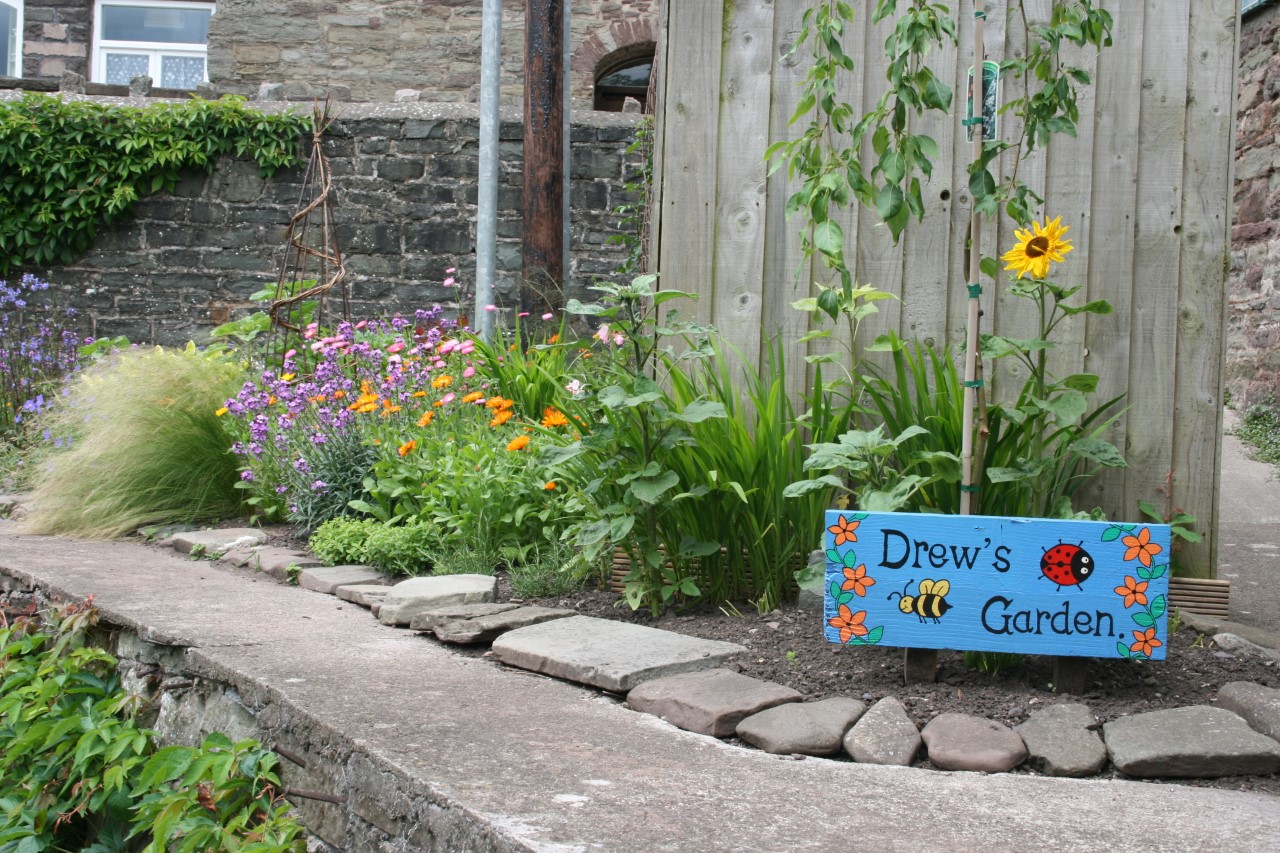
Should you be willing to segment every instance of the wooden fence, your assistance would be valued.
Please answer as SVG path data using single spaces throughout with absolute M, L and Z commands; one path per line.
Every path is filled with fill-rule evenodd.
M 1101 377 L 1097 400 L 1126 393 L 1127 411 L 1109 437 L 1126 455 L 1130 468 L 1092 482 L 1078 503 L 1101 506 L 1112 519 L 1138 520 L 1137 500 L 1194 513 L 1205 541 L 1182 552 L 1183 573 L 1214 574 L 1217 468 L 1221 442 L 1221 377 L 1238 23 L 1237 0 L 1103 0 L 1114 19 L 1114 45 L 1090 60 L 1095 83 L 1084 90 L 1077 137 L 1056 136 L 1047 151 L 1021 163 L 1018 174 L 1047 199 L 1044 211 L 1068 224 L 1075 249 L 1053 277 L 1062 284 L 1084 283 L 1088 299 L 1109 299 L 1113 315 L 1081 317 L 1062 327 L 1054 357 L 1055 372 L 1089 371 Z M 764 160 L 766 146 L 799 131 L 788 127 L 806 71 L 807 50 L 791 55 L 809 0 L 722 0 L 675 0 L 665 0 L 657 99 L 653 262 L 664 286 L 699 293 L 695 311 L 754 359 L 770 335 L 796 340 L 809 330 L 810 317 L 789 305 L 809 293 L 809 269 L 799 271 L 799 221 L 787 221 L 783 207 L 791 189 L 782 170 L 769 177 Z M 958 351 L 962 339 L 966 298 L 963 241 L 969 213 L 966 168 L 971 155 L 959 115 L 931 116 L 918 124 L 942 149 L 925 189 L 927 214 L 922 224 L 913 221 L 896 247 L 873 211 L 850 208 L 843 217 L 848 257 L 856 259 L 856 279 L 895 294 L 859 337 L 865 343 L 887 328 Z M 847 98 L 867 111 L 883 91 L 883 43 L 892 23 L 870 26 L 865 2 L 844 43 L 859 64 Z M 1004 282 L 982 296 L 984 330 L 1018 338 L 1034 333 L 1027 302 L 1004 293 Z M 958 4 L 959 44 L 930 55 L 930 65 L 956 88 L 955 107 L 964 104 L 961 81 L 972 63 L 972 4 Z M 1023 25 L 1004 2 L 987 2 L 986 58 L 1015 57 L 1025 41 Z M 794 388 L 805 382 L 805 357 L 833 344 L 819 341 L 787 346 L 789 380 Z M 1003 218 L 985 225 L 983 253 L 996 256 L 1013 246 L 1012 225 Z M 997 393 L 1022 383 L 1003 361 L 987 376 Z M 1051 0 L 1027 0 L 1031 22 L 1047 15 Z M 1002 117 L 1003 139 L 1017 130 Z

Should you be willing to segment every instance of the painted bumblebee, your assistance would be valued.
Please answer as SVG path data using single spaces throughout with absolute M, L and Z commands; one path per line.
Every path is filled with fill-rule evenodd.
M 1091 555 L 1079 544 L 1061 543 L 1046 550 L 1041 559 L 1041 571 L 1046 578 L 1058 585 L 1058 591 L 1064 586 L 1080 586 L 1093 572 L 1095 564 Z
M 893 592 L 887 597 L 890 601 L 894 595 L 898 595 L 900 599 L 898 603 L 900 611 L 905 614 L 915 614 L 922 623 L 931 618 L 935 623 L 940 623 L 940 619 L 951 607 L 945 597 L 950 589 L 949 581 L 925 579 L 919 582 L 917 594 L 911 596 L 906 592 L 915 581 L 909 580 L 901 593 Z

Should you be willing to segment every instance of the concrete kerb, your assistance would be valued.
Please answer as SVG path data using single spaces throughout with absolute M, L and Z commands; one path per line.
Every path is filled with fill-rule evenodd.
M 192 646 L 184 655 L 191 675 L 216 689 L 234 691 L 261 731 L 261 738 L 333 765 L 334 791 L 348 802 L 313 807 L 341 810 L 327 834 L 341 826 L 341 849 L 646 850 L 815 850 L 835 848 L 853 837 L 883 849 L 1094 850 L 1280 849 L 1280 811 L 1273 796 L 1121 781 L 1080 781 L 878 767 L 815 759 L 787 761 L 680 731 L 581 688 L 496 667 L 487 661 L 460 656 L 403 631 L 381 626 L 356 607 L 212 565 L 165 557 L 141 546 L 0 537 L 0 568 L 25 583 L 73 599 L 94 593 L 106 620 L 157 642 Z

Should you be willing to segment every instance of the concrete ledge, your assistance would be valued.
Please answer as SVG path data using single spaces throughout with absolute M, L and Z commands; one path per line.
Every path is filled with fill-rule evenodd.
M 591 691 L 460 655 L 409 632 L 384 626 L 353 605 L 206 562 L 190 562 L 143 546 L 4 535 L 0 524 L 0 569 L 15 582 L 71 599 L 93 594 L 106 620 L 153 644 L 185 646 L 174 686 L 165 696 L 171 737 L 212 724 L 242 727 L 304 759 L 306 769 L 283 761 L 287 784 L 336 796 L 346 802 L 300 801 L 304 822 L 333 850 L 618 850 L 681 851 L 841 849 L 852 838 L 874 849 L 1027 850 L 1050 843 L 1060 851 L 1280 850 L 1280 810 L 1277 797 L 1171 785 L 935 772 L 814 759 L 784 760 L 678 730 Z M 155 657 L 176 661 L 179 649 Z

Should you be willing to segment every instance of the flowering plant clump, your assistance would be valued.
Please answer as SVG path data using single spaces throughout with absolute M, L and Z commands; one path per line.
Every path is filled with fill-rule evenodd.
M 75 311 L 71 308 L 59 308 L 47 302 L 49 285 L 32 275 L 25 275 L 13 285 L 0 280 L 0 439 L 15 439 L 25 420 L 29 421 L 48 407 L 55 395 L 57 384 L 76 369 L 78 340 L 73 329 Z

